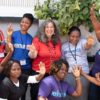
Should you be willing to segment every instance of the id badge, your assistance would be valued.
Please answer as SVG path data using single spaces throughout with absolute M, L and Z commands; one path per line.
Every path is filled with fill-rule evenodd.
M 26 65 L 26 60 L 20 60 L 20 64 L 22 65 Z
M 0 53 L 0 58 L 4 57 L 4 53 Z

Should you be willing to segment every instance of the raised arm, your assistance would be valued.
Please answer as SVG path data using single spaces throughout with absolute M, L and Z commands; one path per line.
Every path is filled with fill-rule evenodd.
M 94 29 L 96 33 L 97 39 L 100 40 L 100 23 L 97 19 L 95 15 L 94 8 L 95 8 L 95 4 L 93 4 L 90 9 L 90 18 Z
M 10 42 L 11 44 L 11 36 L 13 32 L 12 24 L 9 24 L 7 30 L 7 42 L 9 43 Z
M 98 86 L 100 86 L 100 73 L 99 76 L 97 72 L 96 77 L 92 77 L 88 75 L 82 71 L 81 70 L 81 74 L 89 81 L 94 84 Z
M 76 66 L 75 69 L 74 67 L 72 72 L 75 78 L 76 82 L 76 89 L 74 93 L 73 92 L 72 96 L 80 96 L 82 92 L 82 86 L 80 78 L 80 68 Z
M 4 67 L 7 63 L 11 57 L 13 52 L 13 45 L 10 43 L 6 44 L 8 45 L 8 50 L 9 50 L 7 54 L 0 64 L 0 73 L 2 71 Z
M 39 74 L 33 76 L 29 76 L 28 81 L 27 79 L 27 83 L 38 83 L 44 76 L 46 71 L 45 66 L 46 65 L 42 62 L 39 63 L 40 70 L 38 72 Z

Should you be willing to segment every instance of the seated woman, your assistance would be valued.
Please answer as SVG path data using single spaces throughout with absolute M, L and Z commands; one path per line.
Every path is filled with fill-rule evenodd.
M 30 76 L 24 75 L 26 74 L 21 75 L 21 66 L 19 62 L 14 60 L 11 61 L 10 60 L 5 68 L 5 73 L 7 77 L 6 76 L 2 82 L 1 81 L 0 90 L 0 100 L 19 100 L 20 97 L 24 94 L 25 90 L 26 83 L 37 83 L 41 80 L 45 73 L 45 67 L 44 63 L 40 62 L 39 67 L 40 65 L 40 71 L 38 71 L 39 73 L 38 75 Z
M 68 83 L 64 81 L 64 79 L 68 71 L 68 69 L 69 65 L 68 65 L 67 61 L 66 61 L 62 59 L 56 61 L 52 64 L 51 69 L 51 73 L 52 75 L 47 77 L 42 80 L 39 88 L 38 99 L 39 100 L 47 100 L 45 99 L 52 100 L 62 100 L 68 95 L 76 96 L 80 96 L 81 95 L 82 87 L 80 79 L 80 69 L 77 67 L 76 66 L 73 70 L 73 74 L 76 79 L 76 85 L 75 89 L 68 84 Z

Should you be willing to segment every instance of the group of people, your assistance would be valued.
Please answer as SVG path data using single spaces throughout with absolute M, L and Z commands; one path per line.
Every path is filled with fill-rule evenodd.
M 87 40 L 81 38 L 81 33 L 80 29 L 76 26 L 73 26 L 69 29 L 67 41 L 63 45 L 60 40 L 58 28 L 53 20 L 47 20 L 43 23 L 42 28 L 37 35 L 33 38 L 28 32 L 28 30 L 31 26 L 34 20 L 34 18 L 31 13 L 27 13 L 23 15 L 23 16 L 20 23 L 20 30 L 17 31 L 13 31 L 11 25 L 9 28 L 7 34 L 7 40 L 9 40 L 10 41 L 5 41 L 2 30 L 1 32 L 0 30 L 0 100 L 19 100 L 20 97 L 22 99 L 20 100 L 25 100 L 27 87 L 29 83 L 31 88 L 30 90 L 30 94 L 31 100 L 100 100 L 100 88 L 100 75 L 99 60 L 100 50 L 96 52 L 95 61 L 93 67 L 91 71 L 91 77 L 89 74 L 90 70 L 89 69 L 89 65 L 87 59 L 87 50 L 91 48 L 94 44 L 94 40 L 92 36 L 88 36 Z M 92 6 L 90 10 L 90 17 L 98 40 L 100 40 L 100 24 L 96 18 L 94 11 L 94 6 Z M 88 84 L 90 80 L 91 84 Z

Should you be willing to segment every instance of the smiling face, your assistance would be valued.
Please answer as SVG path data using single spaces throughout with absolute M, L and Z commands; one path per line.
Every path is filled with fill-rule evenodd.
M 10 77 L 15 78 L 16 79 L 20 77 L 21 73 L 21 66 L 17 63 L 15 61 L 11 67 L 10 72 Z
M 20 23 L 21 31 L 23 32 L 27 32 L 31 25 L 31 23 L 29 19 L 25 17 L 23 18 L 22 19 Z
M 63 62 L 62 65 L 60 69 L 56 74 L 57 79 L 59 80 L 63 80 L 64 79 L 66 75 L 68 70 L 65 64 Z M 58 70 L 58 69 L 57 68 L 57 70 Z
M 46 35 L 50 40 L 51 38 L 54 33 L 55 28 L 53 22 L 48 22 L 45 26 L 45 27 L 44 31 Z
M 77 31 L 72 31 L 69 36 L 69 42 L 73 44 L 74 45 L 76 45 L 78 42 L 80 38 L 80 33 Z

